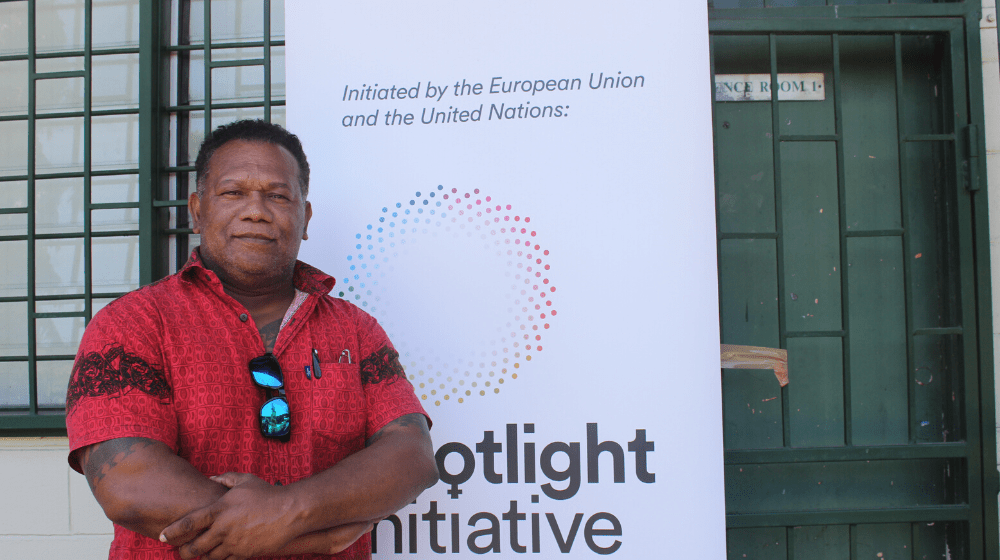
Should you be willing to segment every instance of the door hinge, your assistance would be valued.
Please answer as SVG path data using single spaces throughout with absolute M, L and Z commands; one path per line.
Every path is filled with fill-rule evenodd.
M 974 192 L 980 190 L 980 175 L 979 171 L 980 165 L 980 147 L 981 139 L 979 126 L 976 124 L 969 124 L 966 128 L 967 154 L 967 158 L 968 174 L 967 172 L 968 182 L 967 187 L 970 192 Z

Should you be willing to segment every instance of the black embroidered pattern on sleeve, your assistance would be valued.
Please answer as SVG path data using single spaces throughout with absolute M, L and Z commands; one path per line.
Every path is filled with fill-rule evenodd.
M 361 380 L 363 385 L 372 384 L 376 384 L 386 380 L 393 382 L 398 378 L 405 378 L 405 374 L 402 366 L 399 360 L 399 353 L 387 345 L 381 348 L 367 357 L 361 360 L 360 365 L 360 372 Z
M 108 345 L 102 352 L 91 352 L 81 356 L 74 365 L 67 393 L 67 412 L 71 409 L 80 398 L 91 396 L 125 395 L 134 388 L 159 399 L 169 399 L 173 395 L 163 371 L 152 367 L 140 357 L 125 351 L 121 344 Z

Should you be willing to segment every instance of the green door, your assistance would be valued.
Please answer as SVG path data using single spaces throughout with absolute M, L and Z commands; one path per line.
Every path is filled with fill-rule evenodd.
M 711 20 L 714 75 L 761 75 L 784 91 L 813 89 L 803 100 L 715 100 L 714 111 L 722 343 L 787 348 L 790 384 L 782 389 L 771 371 L 723 370 L 723 394 L 728 556 L 733 559 L 978 559 L 996 555 L 996 459 L 993 453 L 992 406 L 991 355 L 979 333 L 979 304 L 989 316 L 988 259 L 983 259 L 984 226 L 975 220 L 979 138 L 969 116 L 967 40 L 963 18 L 767 20 Z M 817 90 L 804 74 L 822 74 Z

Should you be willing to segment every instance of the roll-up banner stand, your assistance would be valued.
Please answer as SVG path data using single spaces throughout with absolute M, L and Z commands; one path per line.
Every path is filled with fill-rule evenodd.
M 394 342 L 408 376 L 434 423 L 432 433 L 442 480 L 373 531 L 375 558 L 474 558 L 486 554 L 548 558 L 725 558 L 725 537 L 716 240 L 710 105 L 711 91 L 706 2 L 623 1 L 602 3 L 520 1 L 335 2 L 297 0 L 286 2 L 287 125 L 302 139 L 312 167 L 309 196 L 315 212 L 299 257 L 336 277 L 334 293 L 375 316 Z

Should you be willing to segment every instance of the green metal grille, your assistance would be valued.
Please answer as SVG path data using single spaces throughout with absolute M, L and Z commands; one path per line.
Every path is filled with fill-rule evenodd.
M 115 297 L 139 285 L 136 136 L 138 125 L 138 32 L 135 2 L 104 2 L 66 3 L 25 0 L 0 3 L 0 73 L 3 77 L 4 101 L 0 101 L 0 135 L 4 144 L 0 160 L 0 260 L 5 270 L 0 288 L 0 311 L 6 320 L 0 346 L 0 429 L 60 430 L 66 381 L 83 328 L 94 312 Z
M 193 162 L 204 131 L 238 118 L 262 118 L 284 123 L 284 2 L 263 0 L 163 1 L 145 0 L 0 0 L 0 264 L 0 373 L 0 434 L 64 434 L 64 391 L 80 337 L 93 314 L 116 297 L 177 270 L 193 245 L 185 205 L 194 187 Z
M 992 366 L 989 315 L 989 283 L 982 254 L 988 235 L 981 221 L 986 199 L 979 194 L 981 100 L 978 80 L 978 5 L 855 6 L 854 20 L 825 6 L 807 9 L 802 1 L 794 13 L 814 16 L 809 20 L 778 17 L 779 10 L 718 10 L 711 13 L 714 74 L 768 74 L 775 84 L 779 73 L 823 72 L 828 96 L 822 101 L 715 102 L 722 342 L 788 348 L 791 384 L 779 390 L 770 372 L 725 371 L 723 377 L 729 558 L 811 558 L 924 557 L 981 558 L 997 556 L 996 491 Z
M 166 180 L 166 196 L 154 202 L 155 206 L 170 209 L 160 242 L 169 256 L 164 273 L 172 273 L 182 266 L 198 240 L 190 228 L 186 208 L 188 195 L 195 191 L 194 159 L 205 132 L 225 123 L 244 118 L 259 118 L 284 125 L 284 1 L 193 2 L 189 0 L 180 0 L 174 3 L 173 19 L 177 31 L 171 33 L 168 49 L 172 79 L 169 105 L 164 108 L 170 119 L 170 136 L 166 164 L 161 169 L 161 178 Z

